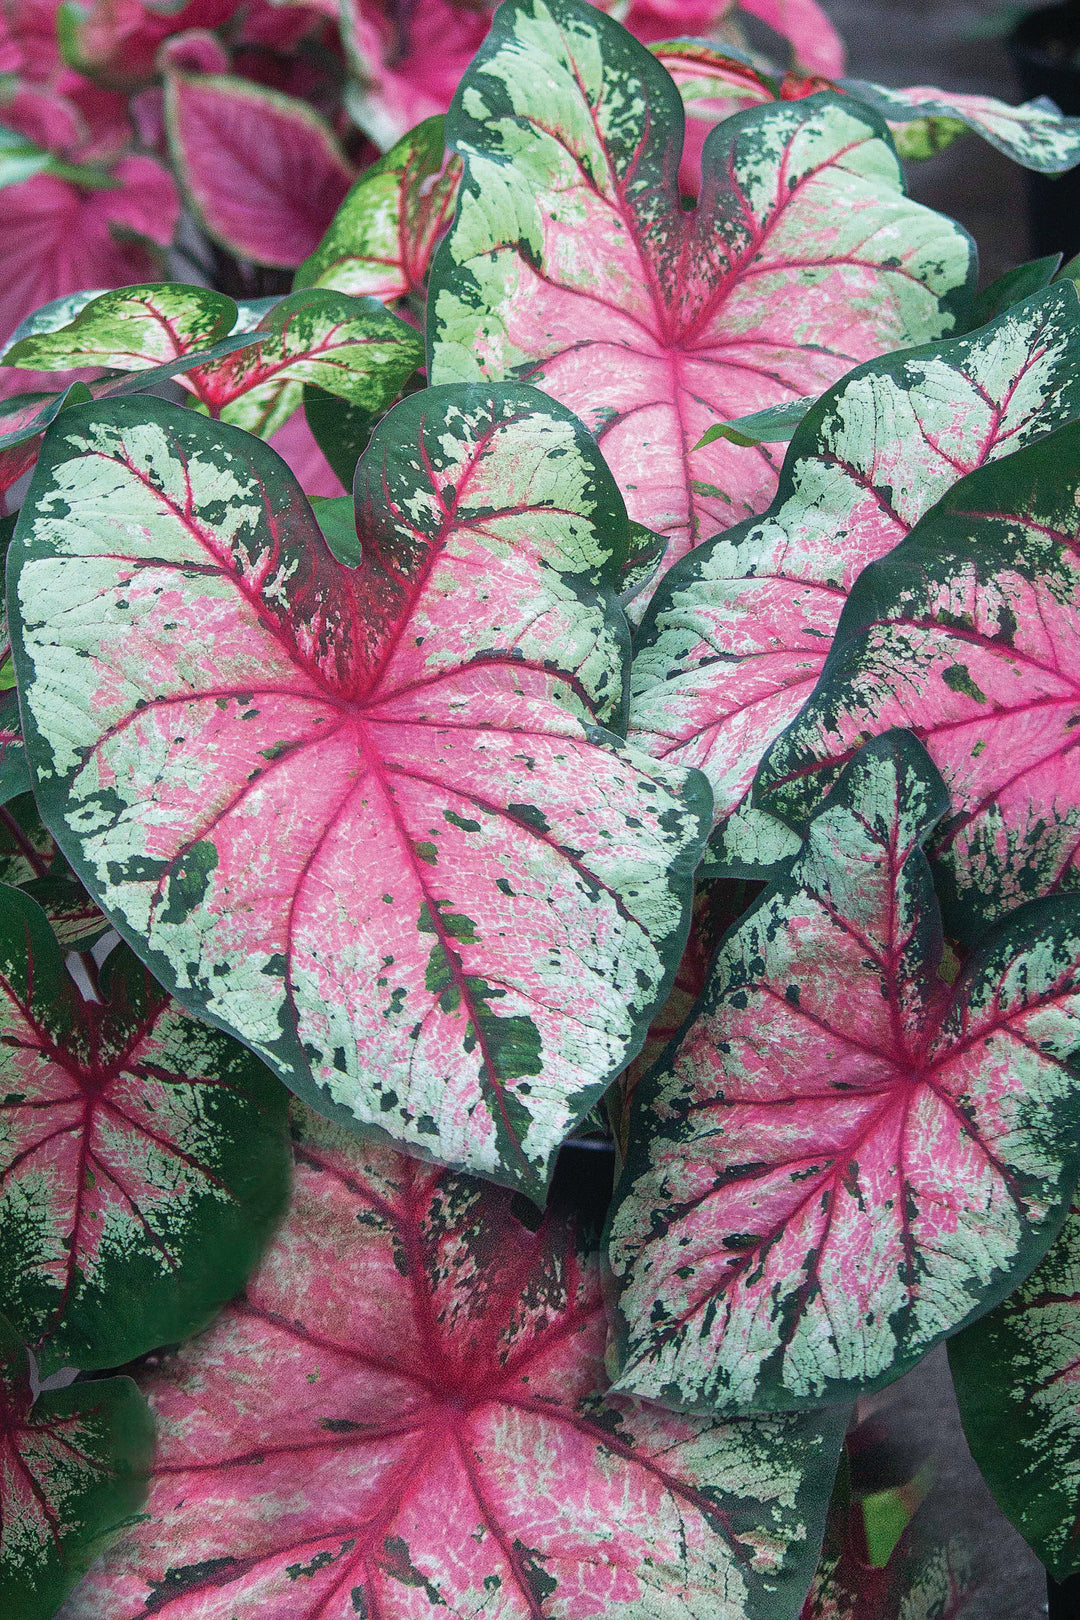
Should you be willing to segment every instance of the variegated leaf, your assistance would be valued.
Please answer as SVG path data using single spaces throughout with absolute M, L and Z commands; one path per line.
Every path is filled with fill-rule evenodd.
M 138 387 L 172 374 L 207 413 L 268 437 L 300 404 L 304 383 L 314 384 L 373 414 L 382 414 L 422 360 L 422 345 L 414 330 L 374 302 L 323 289 L 305 289 L 271 302 L 265 310 L 240 311 L 231 299 L 205 288 L 168 283 L 120 289 L 100 296 L 84 306 L 69 325 L 25 337 L 8 352 L 4 364 L 40 369 L 96 366 L 151 375 L 139 379 Z
M 755 802 L 799 828 L 863 740 L 892 726 L 910 728 L 924 742 L 948 786 L 953 810 L 931 844 L 952 933 L 976 939 L 988 924 L 1027 899 L 1080 887 L 1080 523 L 1080 425 L 1073 424 L 958 482 L 898 548 L 863 572 L 844 607 L 832 651 L 810 699 L 765 756 L 754 785 Z
M 624 507 L 592 439 L 565 410 L 529 388 L 427 390 L 404 401 L 380 425 L 355 477 L 359 567 L 335 562 L 292 475 L 261 442 L 157 400 L 82 407 L 46 444 L 13 544 L 16 661 L 42 811 L 86 887 L 181 1002 L 241 1037 L 314 1106 L 430 1154 L 541 1193 L 558 1144 L 635 1052 L 678 964 L 709 799 L 701 777 L 657 766 L 594 725 L 621 720 L 629 638 L 612 594 L 631 547 Z
M 43 1369 L 114 1367 L 201 1328 L 247 1278 L 285 1204 L 289 1155 L 285 1131 L 286 1091 L 244 1047 L 182 1011 L 123 944 L 109 954 L 99 979 L 99 1001 L 82 999 L 41 908 L 21 890 L 0 887 L 0 1304 L 35 1352 Z
M 728 1422 L 682 1416 L 608 1392 L 603 1363 L 606 1327 L 597 1258 L 558 1217 L 531 1218 L 509 1194 L 352 1139 L 312 1115 L 298 1115 L 296 1186 L 290 1216 L 243 1300 L 143 1382 L 159 1424 L 160 1452 L 145 1521 L 120 1543 L 69 1601 L 62 1620 L 212 1620 L 412 1620 L 456 1614 L 514 1620 L 648 1620 L 660 1613 L 683 1620 L 791 1620 L 810 1577 L 846 1413 Z
M 971 957 L 951 990 L 938 972 L 943 935 L 923 842 L 948 805 L 942 783 L 921 746 L 907 733 L 890 731 L 857 754 L 810 825 L 801 855 L 720 945 L 697 1018 L 673 1055 L 637 1088 L 627 1162 L 613 1217 L 610 1252 L 623 1326 L 620 1389 L 689 1408 L 732 1412 L 811 1406 L 889 1383 L 936 1343 L 1000 1301 L 1041 1258 L 1060 1226 L 1080 1165 L 1080 899 L 1043 902 L 1012 918 Z
M 215 344 L 233 332 L 239 314 L 234 300 L 208 288 L 175 283 L 127 287 L 99 293 L 72 306 L 73 300 L 60 300 L 57 315 L 68 314 L 68 320 L 48 322 L 18 338 L 4 351 L 4 364 L 35 370 L 65 370 L 81 367 L 96 367 L 126 371 L 148 369 Z
M 769 746 L 797 714 L 821 675 L 848 592 L 864 567 L 889 552 L 964 473 L 1002 457 L 1080 415 L 1080 303 L 1072 284 L 1061 284 L 1008 311 L 980 333 L 873 362 L 853 373 L 813 407 L 793 437 L 775 502 L 766 515 L 701 547 L 663 579 L 634 647 L 630 739 L 656 757 L 694 765 L 710 777 L 718 826 L 714 862 L 743 872 L 760 869 L 761 857 L 772 853 L 748 799 L 756 768 Z
M 355 296 L 372 296 L 388 302 L 411 295 L 423 296 L 431 255 L 452 214 L 461 173 L 460 159 L 446 157 L 442 116 L 427 119 L 396 142 L 392 149 L 365 170 L 351 188 L 317 249 L 297 270 L 294 287 L 326 287 Z
M 428 306 L 432 381 L 512 377 L 533 381 L 574 410 L 595 433 L 635 519 L 669 539 L 669 565 L 705 537 L 765 508 L 775 489 L 779 455 L 768 445 L 694 447 L 712 423 L 820 392 L 856 364 L 885 351 L 941 337 L 953 329 L 968 299 L 972 244 L 955 224 L 909 200 L 883 122 L 851 98 L 827 94 L 751 110 L 725 122 L 706 145 L 702 191 L 696 209 L 684 211 L 677 182 L 684 122 L 678 90 L 660 63 L 615 22 L 581 0 L 507 0 L 460 87 L 448 118 L 448 139 L 466 163 L 457 218 L 435 259 Z
M 1064 1228 L 1043 1261 L 1009 1299 L 950 1343 L 949 1354 L 965 1433 L 973 1455 L 999 1505 L 1058 1581 L 1080 1573 L 1077 1527 L 1080 1514 L 1080 1199 L 1074 1197 Z
M 143 1397 L 127 1377 L 87 1382 L 33 1396 L 28 1355 L 11 1326 L 0 1316 L 0 1613 L 12 1620 L 50 1620 L 67 1593 L 120 1529 L 128 1525 L 143 1503 L 152 1449 L 152 1423 Z
M 1080 118 L 1064 116 L 1053 103 L 1042 97 L 1015 107 L 990 96 L 947 92 L 926 85 L 895 89 L 859 80 L 844 80 L 841 87 L 875 109 L 891 122 L 901 126 L 906 122 L 926 118 L 955 120 L 978 134 L 992 146 L 1026 168 L 1051 175 L 1073 168 L 1080 160 Z

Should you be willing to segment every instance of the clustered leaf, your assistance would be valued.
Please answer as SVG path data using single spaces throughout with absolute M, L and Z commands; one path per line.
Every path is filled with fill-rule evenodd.
M 851 625 L 845 599 L 868 565 L 890 553 L 966 473 L 1018 451 L 1080 413 L 1080 306 L 1074 284 L 1066 281 L 1015 307 L 975 334 L 869 362 L 817 401 L 793 436 L 774 503 L 762 519 L 727 530 L 689 556 L 663 579 L 636 641 L 629 736 L 655 757 L 694 765 L 708 776 L 714 792 L 716 865 L 741 870 L 761 869 L 778 851 L 762 846 L 761 810 L 790 814 L 790 802 L 760 790 L 749 800 L 755 772 L 768 748 L 807 702 L 822 674 L 838 624 Z M 1021 464 L 1009 461 L 1001 476 L 1010 488 Z M 905 582 L 914 559 L 897 565 Z
M 132 1620 L 168 1611 L 307 1620 L 410 1620 L 447 1613 L 635 1617 L 663 1609 L 680 1620 L 769 1620 L 794 1613 L 810 1579 L 846 1413 L 842 1411 L 733 1421 L 683 1416 L 608 1391 L 603 1362 L 606 1331 L 598 1253 L 558 1216 L 527 1219 L 508 1193 L 369 1145 L 304 1111 L 297 1111 L 297 1181 L 288 1219 L 243 1299 L 225 1310 L 214 1327 L 140 1380 L 158 1422 L 159 1454 L 144 1521 L 117 1543 L 64 1610 L 64 1620 Z
M 863 739 L 894 725 L 906 726 L 925 743 L 948 786 L 952 811 L 933 843 L 953 931 L 974 938 L 1008 909 L 1032 897 L 1079 888 L 1080 782 L 1075 765 L 1080 715 L 1080 540 L 1076 503 L 1080 488 L 1080 429 L 1074 423 L 957 482 L 900 546 L 862 572 L 840 617 L 835 644 L 813 694 L 786 732 L 773 744 L 758 773 L 754 801 L 798 826 Z
M 22 1620 L 417 1620 L 440 1613 L 524 1620 L 958 1620 L 974 1599 L 963 1546 L 935 1534 L 922 1471 L 870 1502 L 838 1459 L 851 1399 L 884 1387 L 947 1338 L 970 1447 L 1001 1505 L 1057 1576 L 1076 1574 L 1080 1260 L 1080 293 L 1058 255 L 1011 268 L 976 295 L 975 248 L 958 224 L 908 198 L 900 164 L 973 130 L 1033 171 L 1059 173 L 1080 160 L 1080 124 L 1051 106 L 843 80 L 843 47 L 815 0 L 691 0 L 672 28 L 670 1 L 528 0 L 247 4 L 226 0 L 89 0 L 39 27 L 21 0 L 0 15 L 0 176 L 12 242 L 0 246 L 0 393 L 1 498 L 8 587 L 0 648 L 0 1613 Z M 739 10 L 772 28 L 792 52 L 787 73 L 740 48 Z M 170 271 L 189 261 L 200 285 L 158 281 L 180 210 L 175 174 L 188 203 Z

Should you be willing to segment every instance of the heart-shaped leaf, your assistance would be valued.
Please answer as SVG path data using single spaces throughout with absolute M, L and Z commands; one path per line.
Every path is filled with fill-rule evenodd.
M 100 1002 L 84 1001 L 66 969 L 62 952 L 39 905 L 18 889 L 0 888 L 0 1295 L 6 1314 L 37 1351 L 42 1369 L 114 1367 L 199 1329 L 245 1281 L 285 1203 L 288 1166 L 284 1089 L 244 1047 L 181 1011 L 123 944 L 111 952 L 100 975 Z
M 972 245 L 957 225 L 909 200 L 883 122 L 851 98 L 829 94 L 758 108 L 726 121 L 706 145 L 702 191 L 695 211 L 684 211 L 677 181 L 684 123 L 679 93 L 661 64 L 618 24 L 581 0 L 507 0 L 457 94 L 448 119 L 448 140 L 466 162 L 458 215 L 433 264 L 429 306 L 432 381 L 511 377 L 533 381 L 574 410 L 595 433 L 635 520 L 670 539 L 669 566 L 701 539 L 763 509 L 773 496 L 780 456 L 768 446 L 740 447 L 724 441 L 693 449 L 711 425 L 821 391 L 874 354 L 945 336 L 967 300 Z
M 327 122 L 307 103 L 240 78 L 223 75 L 192 75 L 173 71 L 166 75 L 165 108 L 170 148 L 177 173 L 205 231 L 229 250 L 264 265 L 296 267 L 316 249 L 347 191 L 354 174 Z
M 229 1616 L 229 1620 L 405 1620 L 489 1612 L 513 1620 L 649 1620 L 661 1601 L 672 1620 L 789 1620 L 809 1582 L 846 1412 L 717 1423 L 606 1395 L 604 1311 L 597 1256 L 557 1217 L 539 1218 L 507 1193 L 356 1141 L 323 1121 L 300 1116 L 295 1190 L 289 1218 L 242 1302 L 228 1307 L 212 1329 L 142 1381 L 159 1424 L 159 1457 L 146 1517 L 74 1594 L 63 1620 L 134 1620 L 156 1614 Z
M 152 1423 L 144 1399 L 128 1377 L 86 1382 L 33 1397 L 28 1356 L 11 1326 L 0 1317 L 0 1613 L 18 1620 L 50 1620 L 67 1593 L 123 1526 L 128 1525 L 144 1501 L 152 1450 Z
M 209 414 L 267 436 L 300 404 L 303 385 L 311 382 L 374 415 L 386 410 L 423 358 L 422 344 L 413 329 L 371 299 L 358 299 L 325 289 L 303 290 L 271 302 L 267 310 L 240 311 L 233 300 L 205 288 L 168 283 L 126 288 L 105 293 L 84 306 L 68 325 L 24 337 L 5 354 L 5 364 L 40 369 L 93 366 L 148 374 L 136 386 L 174 375 Z M 280 404 L 288 384 L 288 401 Z
M 261 442 L 160 401 L 107 402 L 64 415 L 65 432 L 47 440 L 13 543 L 16 663 L 42 811 L 90 892 L 179 1001 L 238 1035 L 319 1109 L 387 1132 L 413 1149 L 542 1192 L 557 1145 L 636 1051 L 678 963 L 709 796 L 697 774 L 657 766 L 593 724 L 621 717 L 629 638 L 612 591 L 631 544 L 623 504 L 590 436 L 565 410 L 529 388 L 425 390 L 385 417 L 355 475 L 361 563 L 352 571 L 334 560 L 292 475 Z
M 427 119 L 397 142 L 389 152 L 365 170 L 351 188 L 318 248 L 296 271 L 295 287 L 323 286 L 356 296 L 370 295 L 388 302 L 411 294 L 423 296 L 431 255 L 453 212 L 461 171 L 460 159 L 446 157 L 442 116 Z
M 1074 1197 L 1063 1230 L 1041 1264 L 1006 1302 L 949 1343 L 949 1355 L 964 1429 L 971 1451 L 997 1502 L 1057 1580 L 1063 1581 L 1080 1571 L 1076 1529 L 1080 1510 L 1080 1392 L 1077 1378 L 1080 1356 L 1080 1199 Z
M 961 476 L 986 462 L 996 461 L 1080 414 L 1080 306 L 1073 286 L 1062 283 L 1010 311 L 980 333 L 871 363 L 844 380 L 814 407 L 794 435 L 775 502 L 766 516 L 704 545 L 664 578 L 636 641 L 629 736 L 654 756 L 695 765 L 710 778 L 719 833 L 714 858 L 746 872 L 767 855 L 748 797 L 756 767 L 772 742 L 793 719 L 820 677 L 848 592 L 864 566 L 890 551 Z
M 638 1088 L 626 1167 L 613 1222 L 611 1253 L 624 1325 L 622 1389 L 693 1408 L 729 1411 L 807 1406 L 887 1384 L 943 1338 L 998 1302 L 1039 1261 L 1059 1227 L 1080 1167 L 1080 899 L 1043 902 L 1012 918 L 970 958 L 951 992 L 937 972 L 942 950 L 940 918 L 922 842 L 948 806 L 943 785 L 922 747 L 905 732 L 889 732 L 856 755 L 811 825 L 801 855 L 720 945 L 697 1019 L 676 1052 Z
M 953 811 L 932 844 L 952 933 L 974 938 L 1008 909 L 1030 898 L 1080 887 L 1080 545 L 1076 507 L 1080 493 L 1080 426 L 1074 423 L 956 484 L 899 547 L 864 571 L 851 592 L 821 679 L 805 706 L 765 756 L 754 786 L 755 802 L 799 828 L 862 740 L 895 725 L 911 728 L 925 744 L 948 786 Z
M 845 80 L 842 87 L 895 124 L 926 118 L 956 120 L 986 140 L 992 146 L 1027 169 L 1053 174 L 1073 168 L 1080 160 L 1080 118 L 1066 117 L 1044 96 L 1016 107 L 989 96 L 948 92 L 927 85 L 893 89 L 860 80 Z

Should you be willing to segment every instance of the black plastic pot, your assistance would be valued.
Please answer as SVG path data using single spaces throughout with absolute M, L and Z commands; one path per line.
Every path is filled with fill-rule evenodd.
M 1064 114 L 1080 116 L 1080 4 L 1068 3 L 1041 8 L 1025 17 L 1008 38 L 1008 48 L 1025 100 L 1045 95 L 1054 101 Z M 1036 258 L 1061 251 L 1068 260 L 1080 252 L 1080 170 L 1073 170 L 1059 177 L 1028 173 L 1027 178 L 1032 253 Z

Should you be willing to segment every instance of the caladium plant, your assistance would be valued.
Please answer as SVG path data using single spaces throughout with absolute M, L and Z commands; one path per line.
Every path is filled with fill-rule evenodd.
M 831 94 L 753 109 L 724 122 L 705 146 L 702 189 L 695 210 L 684 210 L 678 184 L 684 118 L 678 91 L 658 59 L 583 0 L 507 0 L 454 99 L 447 138 L 466 163 L 458 214 L 433 266 L 429 313 L 430 369 L 433 382 L 513 377 L 533 381 L 567 405 L 593 430 L 636 520 L 669 539 L 669 566 L 702 538 L 766 507 L 774 492 L 779 458 L 767 444 L 697 443 L 714 423 L 819 392 L 860 361 L 955 331 L 970 291 L 971 244 L 960 227 L 908 200 L 884 124 L 859 102 Z
M 446 1612 L 622 1620 L 664 1608 L 679 1619 L 762 1620 L 794 1615 L 807 1586 L 846 1414 L 842 1411 L 730 1421 L 682 1416 L 608 1391 L 603 1362 L 606 1328 L 597 1251 L 559 1216 L 531 1217 L 508 1194 L 357 1142 L 328 1123 L 298 1111 L 296 1184 L 288 1220 L 245 1294 L 211 1329 L 141 1382 L 158 1421 L 159 1451 L 146 1514 L 63 1609 L 64 1620 L 130 1620 L 151 1615 L 319 1620 L 404 1620 Z
M 561 1140 L 641 1044 L 651 1013 L 667 991 L 685 939 L 690 884 L 708 817 L 708 790 L 697 774 L 658 766 L 597 727 L 622 720 L 628 637 L 612 591 L 632 542 L 622 503 L 591 439 L 569 414 L 529 389 L 433 389 L 404 401 L 382 422 L 355 476 L 359 566 L 335 560 L 288 470 L 254 439 L 161 402 L 105 402 L 64 412 L 64 431 L 47 441 L 13 543 L 16 658 L 39 797 L 62 847 L 93 896 L 182 1002 L 238 1035 L 318 1107 L 383 1130 L 421 1152 L 541 1191 Z M 94 648 L 70 641 L 72 589 L 98 629 Z
M 80 279 L 75 239 L 48 299 L 7 298 L 0 447 L 9 614 L 0 624 L 0 1301 L 9 1376 L 0 1405 L 0 1609 L 24 1620 L 263 1620 L 414 1620 L 437 1611 L 538 1620 L 854 1620 L 959 1615 L 969 1595 L 955 1548 L 894 1527 L 887 1550 L 828 1537 L 812 1584 L 849 1398 L 880 1388 L 948 1337 L 974 1451 L 1004 1506 L 1059 1575 L 1071 1569 L 1076 1425 L 1069 1354 L 1080 1143 L 1080 810 L 1074 777 L 1080 306 L 1057 256 L 1015 267 L 975 296 L 973 246 L 957 225 L 906 197 L 897 155 L 976 127 L 1031 168 L 1068 167 L 1078 131 L 1053 111 L 851 82 L 815 4 L 745 3 L 794 46 L 786 74 L 741 50 L 734 6 L 645 0 L 619 10 L 578 0 L 509 0 L 497 15 L 450 0 L 416 6 L 90 0 L 55 23 L 49 0 L 14 0 L 0 18 L 0 96 L 16 121 L 0 142 L 0 188 L 68 186 L 98 222 L 125 218 L 124 164 L 161 181 L 157 240 L 171 238 L 177 176 L 189 202 L 171 272 L 190 264 L 199 286 L 103 266 Z M 161 1450 L 150 1480 L 147 1416 L 131 1385 L 103 1375 L 130 1363 L 156 1417 Z M 293 1090 L 293 1200 L 274 1239 L 288 1178 L 284 1083 Z
M 819 1405 L 890 1381 L 938 1341 L 995 1304 L 1042 1256 L 1060 1226 L 1080 1165 L 1080 899 L 1046 901 L 1012 917 L 972 955 L 951 987 L 941 976 L 942 928 L 923 844 L 948 805 L 940 776 L 911 734 L 893 731 L 868 743 L 850 762 L 810 824 L 801 854 L 721 943 L 696 1017 L 677 1046 L 636 1091 L 626 1166 L 612 1222 L 610 1258 L 620 1291 L 622 1373 L 616 1387 L 685 1407 L 735 1412 Z

